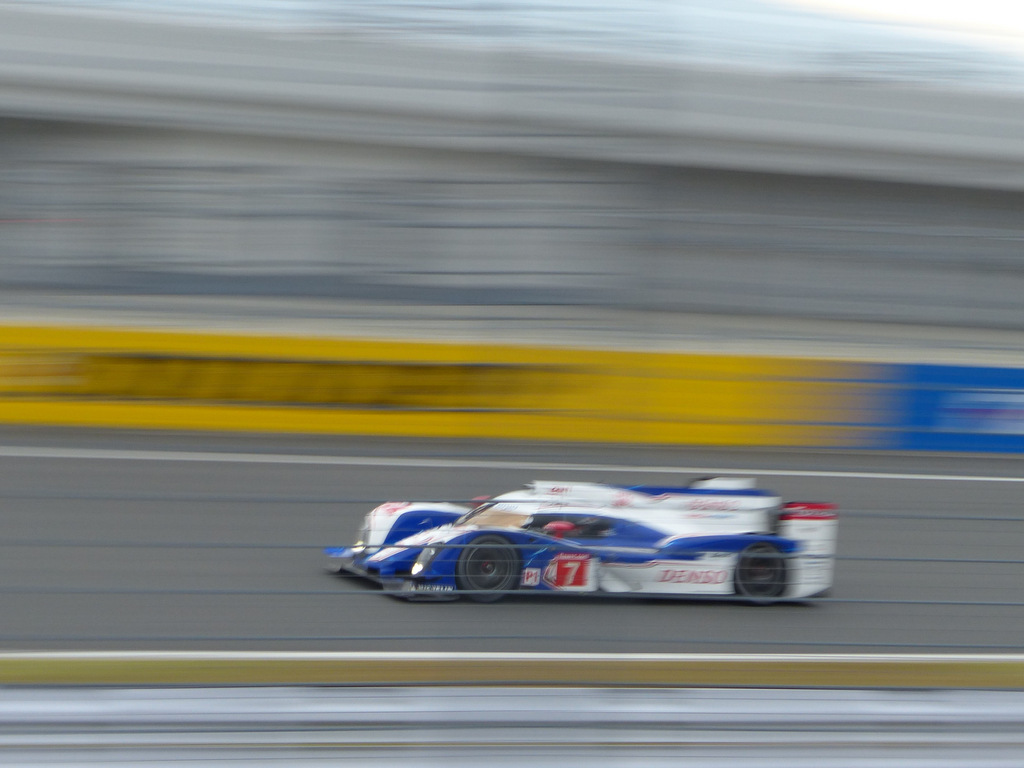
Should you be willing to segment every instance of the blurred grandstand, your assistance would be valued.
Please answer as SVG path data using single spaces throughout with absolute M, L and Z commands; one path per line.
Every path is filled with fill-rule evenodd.
M 543 2 L 353 2 L 27 0 L 0 4 L 0 301 L 6 317 L 179 324 L 300 320 L 329 322 L 328 331 L 554 339 L 577 331 L 602 344 L 705 343 L 717 349 L 735 341 L 824 338 L 831 354 L 840 336 L 876 345 L 907 325 L 988 329 L 957 343 L 962 348 L 1020 350 L 1024 189 L 1023 65 L 1019 59 L 938 29 L 910 29 L 828 16 L 750 0 Z M 947 344 L 957 333 L 914 333 L 911 347 Z

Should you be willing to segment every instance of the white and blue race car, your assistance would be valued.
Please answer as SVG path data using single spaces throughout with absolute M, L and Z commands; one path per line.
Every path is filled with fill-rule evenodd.
M 619 486 L 590 483 L 536 481 L 521 490 L 490 497 L 473 507 L 443 502 L 388 502 L 370 511 L 354 546 L 326 548 L 329 571 L 363 576 L 380 583 L 389 594 L 412 599 L 453 599 L 461 595 L 485 602 L 516 591 L 567 593 L 612 593 L 655 596 L 738 597 L 751 602 L 798 600 L 822 595 L 832 587 L 838 521 L 834 504 L 815 502 L 783 502 L 776 494 L 756 487 L 752 478 L 702 477 L 685 487 Z

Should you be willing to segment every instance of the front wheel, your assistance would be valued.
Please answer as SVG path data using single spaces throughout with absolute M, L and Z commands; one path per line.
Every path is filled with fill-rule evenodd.
M 787 572 L 784 557 L 777 547 L 767 543 L 758 543 L 748 547 L 740 553 L 735 574 L 735 593 L 757 603 L 770 603 L 784 595 L 787 584 Z
M 482 536 L 465 545 L 458 559 L 456 569 L 456 584 L 459 591 L 465 593 L 467 597 L 478 602 L 490 602 L 498 600 L 508 591 L 515 589 L 518 584 L 519 574 L 519 558 L 514 548 L 505 538 L 498 536 Z

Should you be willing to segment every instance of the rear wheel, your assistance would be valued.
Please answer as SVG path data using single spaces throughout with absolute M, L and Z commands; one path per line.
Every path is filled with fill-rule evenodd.
M 480 602 L 489 602 L 499 600 L 504 593 L 517 587 L 519 578 L 519 559 L 515 550 L 507 540 L 499 536 L 482 536 L 465 545 L 459 556 L 456 568 L 456 582 L 458 589 L 471 599 Z
M 758 543 L 748 547 L 740 553 L 735 575 L 735 590 L 737 594 L 759 603 L 767 603 L 779 598 L 784 594 L 787 583 L 786 565 L 782 554 L 777 547 L 767 543 Z

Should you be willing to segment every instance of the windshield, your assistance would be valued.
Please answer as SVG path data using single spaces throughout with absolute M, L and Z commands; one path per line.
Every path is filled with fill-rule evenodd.
M 470 524 L 480 526 L 508 527 L 521 528 L 529 518 L 529 514 L 509 508 L 515 505 L 496 504 L 492 502 L 488 502 L 477 507 L 457 520 L 455 525 L 463 525 Z

